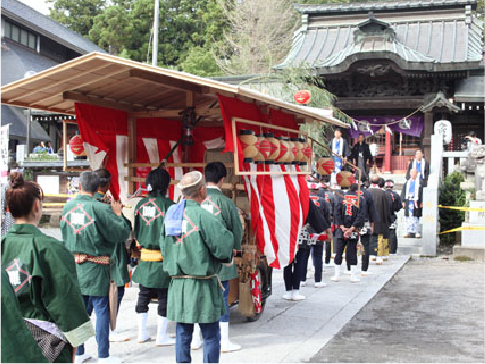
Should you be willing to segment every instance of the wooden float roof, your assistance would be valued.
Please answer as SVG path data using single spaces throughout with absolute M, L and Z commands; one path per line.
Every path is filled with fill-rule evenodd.
M 137 117 L 147 116 L 164 117 L 180 121 L 184 109 L 188 106 L 195 106 L 197 114 L 209 123 L 222 121 L 217 95 L 230 96 L 265 107 L 275 108 L 293 114 L 298 122 L 312 122 L 316 120 L 347 128 L 348 124 L 342 122 L 332 117 L 331 110 L 312 108 L 291 104 L 250 89 L 236 86 L 186 73 L 157 67 L 110 55 L 93 52 L 25 78 L 1 87 L 1 102 L 8 105 L 32 108 L 56 113 L 75 114 L 74 106 L 76 102 L 102 106 L 126 111 Z

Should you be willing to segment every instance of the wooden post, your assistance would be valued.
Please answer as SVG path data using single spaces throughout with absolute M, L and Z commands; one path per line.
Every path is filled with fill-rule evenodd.
M 128 137 L 128 151 L 129 155 L 128 157 L 129 163 L 136 163 L 136 120 L 132 115 L 128 115 L 127 123 Z M 128 181 L 128 192 L 131 196 L 135 191 L 136 182 Z M 128 177 L 136 177 L 136 167 L 128 167 Z
M 195 93 L 192 91 L 186 91 L 186 106 L 187 108 L 194 107 L 195 105 Z M 184 144 L 183 149 L 183 157 L 182 162 L 186 163 L 190 162 L 190 146 Z M 184 167 L 182 172 L 186 173 L 193 170 L 193 168 L 190 168 Z M 182 132 L 185 133 L 185 130 Z
M 391 134 L 390 132 L 386 130 L 385 133 L 385 147 L 384 166 L 384 172 L 391 172 Z
M 63 148 L 63 171 L 66 171 L 67 169 L 67 125 L 66 120 L 63 120 L 63 138 L 62 142 Z
M 433 111 L 431 111 L 425 112 L 424 128 L 421 137 L 423 150 L 425 159 L 429 161 L 431 160 L 431 137 L 433 133 Z

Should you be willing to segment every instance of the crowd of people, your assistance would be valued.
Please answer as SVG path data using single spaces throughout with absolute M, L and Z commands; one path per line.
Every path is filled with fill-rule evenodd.
M 148 308 L 152 298 L 158 298 L 156 346 L 175 346 L 176 362 L 191 362 L 191 350 L 202 347 L 204 362 L 218 362 L 220 353 L 239 350 L 240 346 L 229 341 L 229 309 L 227 300 L 230 288 L 229 281 L 237 276 L 233 262 L 234 250 L 240 250 L 243 231 L 237 208 L 220 190 L 227 173 L 224 163 L 216 162 L 206 165 L 205 176 L 196 171 L 185 174 L 179 184 L 184 198 L 176 204 L 166 197 L 170 181 L 168 173 L 161 168 L 149 172 L 146 182 L 148 193 L 135 207 L 134 225 L 123 215 L 121 202 L 106 196 L 110 183 L 110 173 L 104 170 L 82 172 L 80 176 L 80 193 L 65 205 L 61 221 L 62 242 L 47 236 L 37 228 L 42 214 L 43 191 L 37 183 L 24 180 L 21 173 L 12 173 L 6 197 L 9 212 L 13 215 L 15 223 L 1 240 L 3 276 L 10 284 L 2 286 L 2 362 L 83 362 L 92 356 L 84 350 L 83 342 L 96 335 L 99 362 L 121 362 L 121 359 L 110 354 L 110 341 L 123 341 L 127 339 L 115 331 L 117 310 L 123 297 L 125 283 L 129 281 L 127 266 L 135 240 L 140 250 L 139 263 L 132 278 L 140 287 L 135 309 L 138 325 L 138 342 L 143 343 L 151 340 L 147 330 Z M 167 333 L 168 320 L 176 322 L 176 339 L 169 338 Z M 18 350 L 17 345 L 24 342 L 38 344 L 25 350 Z M 96 314 L 96 330 L 92 327 L 90 316 L 94 310 Z M 13 322 L 19 330 L 4 329 Z M 7 307 L 10 314 L 5 321 L 3 307 Z
M 42 214 L 43 192 L 37 183 L 24 180 L 21 172 L 12 173 L 6 195 L 8 210 L 16 222 L 1 240 L 2 258 L 2 281 L 9 280 L 8 288 L 2 284 L 2 324 L 16 325 L 20 330 L 2 330 L 2 361 L 19 361 L 82 362 L 91 357 L 82 344 L 91 337 L 96 336 L 99 362 L 121 362 L 120 358 L 110 355 L 110 341 L 124 341 L 128 339 L 115 330 L 117 310 L 123 298 L 125 285 L 130 279 L 127 268 L 133 251 L 139 251 L 139 261 L 132 278 L 139 286 L 138 298 L 134 310 L 137 318 L 138 342 L 144 343 L 151 340 L 147 328 L 149 304 L 154 297 L 158 300 L 156 346 L 175 346 L 176 362 L 191 362 L 191 350 L 203 348 L 203 362 L 218 362 L 220 353 L 241 350 L 240 346 L 229 340 L 229 313 L 228 300 L 230 280 L 238 276 L 233 261 L 234 253 L 241 248 L 243 230 L 236 205 L 221 190 L 227 172 L 223 163 L 215 162 L 206 165 L 205 174 L 195 171 L 185 174 L 178 185 L 184 198 L 177 204 L 166 197 L 170 182 L 170 175 L 163 169 L 153 169 L 145 179 L 148 195 L 136 204 L 133 222 L 124 216 L 122 203 L 108 196 L 111 176 L 107 170 L 87 171 L 80 174 L 80 193 L 64 206 L 61 222 L 62 241 L 46 236 L 37 227 Z M 330 279 L 335 282 L 340 282 L 344 260 L 352 282 L 357 282 L 369 273 L 369 260 L 381 265 L 389 255 L 397 253 L 396 214 L 403 207 L 407 218 L 407 231 L 418 238 L 417 223 L 422 207 L 422 190 L 429 173 L 429 166 L 419 149 L 409 167 L 407 180 L 401 194 L 394 191 L 394 182 L 368 173 L 373 158 L 362 134 L 351 150 L 340 131 L 336 131 L 332 146 L 339 159 L 335 167 L 342 171 L 349 159 L 364 172 L 361 185 L 317 177 L 308 181 L 310 196 L 308 217 L 298 239 L 299 248 L 293 261 L 283 271 L 286 292 L 282 298 L 296 301 L 306 299 L 300 292 L 300 286 L 305 286 L 310 258 L 314 267 L 315 288 L 325 288 L 322 271 L 329 268 L 333 257 L 334 274 Z M 15 342 L 32 342 L 32 338 L 38 345 L 27 350 L 17 350 Z M 166 335 L 169 320 L 176 323 L 176 340 Z M 90 316 L 96 312 L 96 330 L 92 327 Z M 5 304 L 11 314 L 3 321 Z M 358 250 L 361 254 L 361 269 L 358 269 Z

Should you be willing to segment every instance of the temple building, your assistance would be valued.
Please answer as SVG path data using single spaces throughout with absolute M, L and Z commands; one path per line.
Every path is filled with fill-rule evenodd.
M 431 136 L 434 122 L 444 119 L 452 123 L 453 139 L 449 149 L 460 150 L 464 136 L 473 130 L 482 141 L 484 137 L 484 93 L 483 22 L 475 17 L 476 0 L 419 0 L 414 2 L 406 1 L 316 5 L 295 5 L 301 16 L 301 27 L 295 34 L 291 51 L 283 62 L 275 68 L 308 67 L 325 82 L 325 87 L 337 97 L 336 106 L 356 120 L 355 127 L 349 130 L 349 138 L 356 138 L 360 132 L 365 132 L 370 142 L 379 145 L 377 163 L 381 171 L 399 173 L 406 169 L 410 156 L 414 155 L 416 147 L 424 148 L 426 158 L 430 157 Z

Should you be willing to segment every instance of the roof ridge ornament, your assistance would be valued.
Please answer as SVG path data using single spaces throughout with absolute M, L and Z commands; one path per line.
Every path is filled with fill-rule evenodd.
M 454 112 L 456 113 L 460 111 L 459 107 L 451 103 L 445 96 L 443 92 L 444 91 L 438 91 L 435 96 L 431 101 L 427 103 L 422 105 L 419 109 L 421 112 L 430 112 L 435 108 L 439 108 L 443 107 L 448 109 L 450 112 Z

